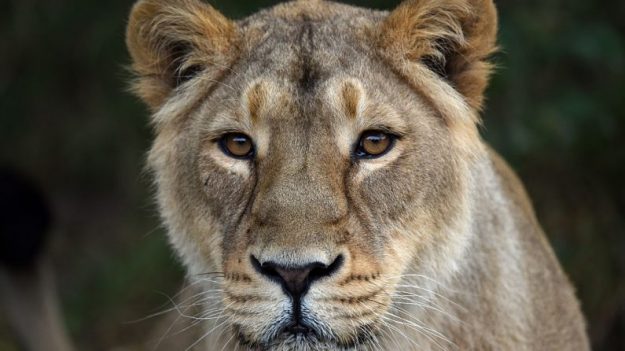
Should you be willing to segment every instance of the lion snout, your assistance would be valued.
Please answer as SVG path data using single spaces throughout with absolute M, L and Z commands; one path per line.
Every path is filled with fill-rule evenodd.
M 255 257 L 251 255 L 251 261 L 256 271 L 260 274 L 276 283 L 280 284 L 284 292 L 292 299 L 294 304 L 299 302 L 304 294 L 307 292 L 311 284 L 321 279 L 335 274 L 343 265 L 344 259 L 342 255 L 338 255 L 329 265 L 318 261 L 314 261 L 295 266 L 274 261 L 269 261 L 261 262 Z

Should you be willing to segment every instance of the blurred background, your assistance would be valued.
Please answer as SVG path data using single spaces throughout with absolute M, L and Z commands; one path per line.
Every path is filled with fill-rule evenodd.
M 154 327 L 154 321 L 132 322 L 162 308 L 182 285 L 183 270 L 169 249 L 152 200 L 150 181 L 142 169 L 151 136 L 146 108 L 127 92 L 129 58 L 124 47 L 124 29 L 132 0 L 4 0 L 0 2 L 0 168 L 15 170 L 28 178 L 45 193 L 52 210 L 52 230 L 47 245 L 57 278 L 64 319 L 78 350 L 105 350 L 135 341 Z M 501 51 L 495 58 L 499 68 L 489 89 L 482 134 L 514 167 L 526 185 L 541 221 L 568 275 L 577 287 L 595 350 L 625 350 L 625 0 L 498 0 Z M 276 1 L 212 1 L 214 6 L 231 17 L 240 18 Z M 0 351 L 20 350 L 4 314 L 0 314 Z M 393 7 L 399 1 L 352 1 L 356 4 L 383 9 Z

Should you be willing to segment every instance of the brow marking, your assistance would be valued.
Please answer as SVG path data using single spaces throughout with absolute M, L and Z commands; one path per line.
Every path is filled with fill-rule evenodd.
M 252 124 L 258 121 L 260 113 L 263 107 L 266 103 L 267 97 L 267 93 L 264 84 L 261 82 L 256 82 L 248 91 L 247 96 L 247 100 L 248 110 Z
M 343 100 L 343 106 L 345 110 L 347 116 L 354 119 L 358 116 L 359 105 L 360 101 L 360 92 L 358 88 L 351 82 L 347 81 L 343 85 L 341 92 Z

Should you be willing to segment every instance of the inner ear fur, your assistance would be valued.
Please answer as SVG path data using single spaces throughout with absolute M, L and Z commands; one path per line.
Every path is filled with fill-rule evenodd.
M 126 42 L 132 61 L 132 68 L 137 76 L 132 88 L 154 111 L 162 105 L 173 89 L 196 75 L 199 71 L 210 70 L 214 73 L 225 70 L 232 62 L 237 50 L 238 29 L 235 23 L 229 20 L 209 5 L 196 0 L 140 0 L 133 6 L 127 27 Z
M 496 50 L 497 16 L 495 7 L 492 0 L 407 0 L 390 13 L 383 23 L 379 43 L 385 54 L 420 63 L 444 78 L 463 96 L 470 107 L 477 111 L 481 109 L 483 101 L 483 94 L 493 67 L 487 60 Z

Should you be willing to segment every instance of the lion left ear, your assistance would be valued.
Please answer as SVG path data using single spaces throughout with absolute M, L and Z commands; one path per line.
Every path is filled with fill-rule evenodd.
M 421 63 L 449 81 L 454 88 L 465 98 L 469 106 L 476 110 L 480 110 L 482 106 L 483 96 L 492 68 L 487 58 L 496 50 L 497 12 L 492 0 L 407 0 L 389 14 L 382 25 L 380 44 L 386 55 Z
M 225 17 L 209 5 L 199 0 L 140 0 L 133 6 L 128 23 L 126 37 L 127 46 L 132 59 L 132 67 L 138 77 L 134 84 L 134 90 L 153 111 L 160 107 L 175 88 L 193 77 L 200 71 L 216 76 L 230 66 L 236 54 L 239 36 L 236 24 Z

